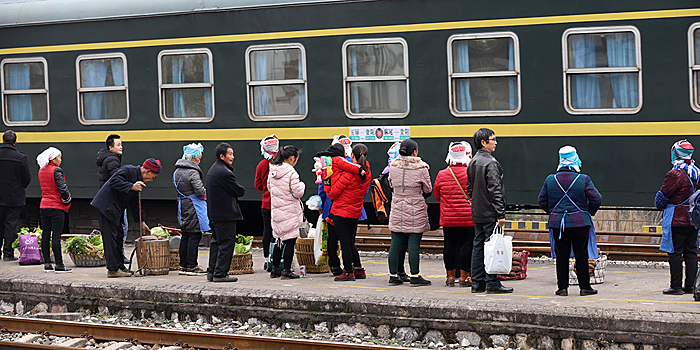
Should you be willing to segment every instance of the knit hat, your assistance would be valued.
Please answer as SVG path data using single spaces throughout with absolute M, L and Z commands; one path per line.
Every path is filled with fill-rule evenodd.
M 671 162 L 673 163 L 677 160 L 681 159 L 689 162 L 691 158 L 694 151 L 694 148 L 691 143 L 684 139 L 677 142 L 671 147 Z
M 185 159 L 185 156 L 190 156 L 193 158 L 201 157 L 201 156 L 203 152 L 203 146 L 199 143 L 191 143 L 191 144 L 184 146 L 183 147 L 183 158 L 181 159 Z
M 582 165 L 582 163 L 578 156 L 577 151 L 573 146 L 565 146 L 559 149 L 559 159 L 560 157 L 559 164 L 557 170 L 564 168 L 571 168 L 579 172 Z
M 263 155 L 265 159 L 272 159 L 279 150 L 279 139 L 273 134 L 266 137 L 260 141 L 261 151 L 261 155 Z
M 153 158 L 149 158 L 144 161 L 144 162 L 142 166 L 148 170 L 149 170 L 157 174 L 161 172 L 162 168 L 161 163 L 159 160 Z
M 445 160 L 449 165 L 462 164 L 468 165 L 471 159 L 472 155 L 472 150 L 470 145 L 467 141 L 451 142 L 448 148 L 448 154 Z
M 48 164 L 49 162 L 57 157 L 61 154 L 60 150 L 54 147 L 49 147 L 37 156 L 37 162 L 40 168 L 42 168 Z
M 345 150 L 345 154 L 348 158 L 352 153 L 352 141 L 345 135 L 340 134 L 342 135 L 335 135 L 331 144 L 339 143 L 342 144 Z

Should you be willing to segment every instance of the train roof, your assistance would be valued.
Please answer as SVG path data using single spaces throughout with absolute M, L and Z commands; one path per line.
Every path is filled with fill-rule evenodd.
M 349 0 L 0 0 L 0 27 L 55 23 L 131 17 L 149 16 L 243 9 L 261 7 L 268 7 L 339 2 L 345 2 Z

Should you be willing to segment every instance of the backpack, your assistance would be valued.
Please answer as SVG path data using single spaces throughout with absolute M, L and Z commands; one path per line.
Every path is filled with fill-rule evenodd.
M 688 210 L 688 214 L 691 224 L 697 228 L 700 228 L 700 190 L 697 190 L 689 197 L 688 202 L 689 206 Z
M 392 190 L 388 182 L 388 172 L 387 174 L 383 174 L 371 181 L 370 188 L 370 193 L 372 197 L 372 203 L 375 210 L 376 217 L 378 218 L 380 224 L 387 224 L 389 220 L 390 209 L 392 196 Z

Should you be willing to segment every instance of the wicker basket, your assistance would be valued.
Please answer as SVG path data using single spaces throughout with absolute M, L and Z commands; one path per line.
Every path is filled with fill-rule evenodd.
M 173 271 L 180 270 L 181 267 L 179 263 L 180 263 L 180 259 L 179 250 L 170 249 L 170 271 Z
M 167 275 L 170 270 L 170 249 L 168 240 L 145 240 L 137 239 L 135 242 L 138 266 L 142 275 Z
M 306 266 L 306 273 L 323 273 L 330 272 L 330 266 L 326 263 L 320 266 L 315 264 L 314 247 L 314 238 L 298 238 L 296 241 L 296 251 L 297 261 L 300 266 Z
M 250 274 L 254 273 L 253 268 L 253 264 L 252 253 L 248 253 L 244 254 L 235 254 L 232 256 L 231 265 L 228 274 L 231 275 L 246 274 Z
M 600 254 L 599 259 L 589 259 L 589 270 L 590 284 L 600 284 L 604 283 L 605 275 L 605 269 L 607 265 L 608 260 L 606 254 Z M 575 259 L 570 259 L 569 266 L 569 285 L 578 285 L 578 278 L 575 271 Z M 590 265 L 594 265 L 593 269 Z
M 79 254 L 68 253 L 71 259 L 76 267 L 93 267 L 106 266 L 106 261 L 104 255 L 104 251 L 99 251 L 95 253 Z

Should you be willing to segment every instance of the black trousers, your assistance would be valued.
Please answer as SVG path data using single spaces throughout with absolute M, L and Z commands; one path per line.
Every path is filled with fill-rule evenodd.
M 361 263 L 358 251 L 355 244 L 355 240 L 357 231 L 358 219 L 354 219 L 337 216 L 333 216 L 333 219 L 337 236 L 340 242 L 342 250 L 342 257 L 344 270 L 348 273 L 353 272 L 353 268 L 361 268 Z M 329 250 L 329 257 L 331 252 Z
M 591 289 L 588 262 L 588 243 L 590 226 L 584 226 L 586 227 L 566 228 L 562 233 L 559 228 L 553 230 L 555 244 L 556 264 L 557 284 L 559 289 L 566 289 L 569 285 L 569 260 L 572 249 L 576 260 L 575 269 L 579 284 L 580 289 Z
M 211 221 L 212 235 L 210 246 L 210 251 L 209 264 L 207 270 L 208 273 L 212 273 L 213 277 L 220 278 L 226 277 L 230 268 L 235 242 L 237 221 Z
M 398 253 L 398 273 L 405 274 L 405 259 L 408 249 L 408 247 L 409 235 L 402 235 L 403 240 L 400 249 Z
M 123 251 L 123 237 L 124 233 L 121 221 L 115 224 L 99 212 L 98 216 L 98 220 L 102 237 L 107 270 L 110 271 L 127 270 L 123 263 L 125 258 Z
M 270 255 L 270 246 L 272 239 L 271 213 L 271 209 L 267 209 L 261 208 L 262 215 L 263 219 L 263 233 L 262 237 L 263 253 L 265 258 L 268 258 Z
M 272 262 L 273 266 L 277 267 L 280 263 L 280 259 L 284 258 L 284 269 L 291 269 L 295 248 L 296 238 L 286 240 L 282 241 L 282 245 L 276 244 L 273 251 L 272 256 Z
M 463 270 L 469 272 L 471 271 L 471 265 L 474 236 L 475 232 L 474 227 L 443 227 L 444 241 L 443 257 L 446 270 Z M 456 275 L 460 275 L 458 271 Z
M 336 231 L 335 225 L 328 224 L 328 237 L 327 242 L 328 262 L 330 267 L 340 267 L 340 260 L 338 256 L 338 242 L 339 244 L 338 237 Z
M 502 285 L 497 274 L 488 274 L 485 272 L 484 257 L 484 244 L 487 239 L 491 237 L 494 228 L 496 224 L 496 219 L 489 223 L 475 223 L 474 229 L 475 233 L 473 243 L 471 274 L 472 281 L 479 287 L 485 286 L 488 288 L 497 288 Z
M 698 230 L 693 227 L 672 227 L 672 237 L 674 249 L 674 253 L 669 253 L 669 260 L 671 278 L 670 283 L 671 288 L 679 289 L 682 288 L 683 276 L 683 262 L 685 262 L 685 288 L 689 289 L 693 288 L 698 268 L 697 248 Z
M 50 251 L 53 250 L 56 266 L 63 265 L 61 246 L 61 236 L 63 232 L 66 212 L 60 209 L 40 209 L 41 224 L 42 230 L 42 240 L 41 245 L 43 262 L 46 264 L 51 262 Z
M 198 247 L 202 236 L 202 232 L 188 232 L 182 231 L 179 249 L 180 261 L 180 266 L 184 268 L 193 268 L 198 266 Z
M 2 225 L 0 229 L 0 243 L 4 242 L 2 250 L 4 257 L 14 257 L 14 249 L 12 248 L 12 244 L 17 238 L 17 225 L 21 211 L 21 207 L 0 206 L 0 221 Z

